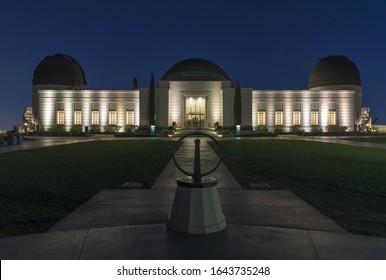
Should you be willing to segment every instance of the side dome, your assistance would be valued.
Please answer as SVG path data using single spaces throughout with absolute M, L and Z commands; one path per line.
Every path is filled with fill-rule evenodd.
M 168 81 L 230 81 L 228 74 L 218 65 L 210 61 L 204 59 L 196 58 L 184 60 L 175 64 L 166 71 L 161 80 Z
M 77 61 L 71 57 L 63 54 L 57 54 L 52 56 L 48 56 L 39 63 L 35 69 L 32 82 L 34 86 L 37 85 L 54 85 L 67 86 L 73 88 L 82 88 L 86 85 L 86 81 L 83 69 Z
M 316 64 L 311 72 L 309 79 L 308 88 L 310 89 L 318 87 L 328 86 L 343 85 L 352 85 L 361 86 L 361 82 L 360 73 L 356 65 L 350 60 L 344 56 L 328 56 L 323 58 Z

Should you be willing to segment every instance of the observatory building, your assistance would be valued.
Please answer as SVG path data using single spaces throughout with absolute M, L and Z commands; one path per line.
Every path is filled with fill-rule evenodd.
M 345 56 L 328 56 L 320 60 L 311 71 L 307 90 L 261 90 L 250 88 L 241 88 L 241 126 L 252 126 L 254 130 L 264 126 L 271 131 L 280 128 L 284 131 L 290 131 L 294 126 L 309 132 L 314 126 L 326 131 L 329 125 L 347 127 L 347 131 L 365 131 L 370 123 L 369 108 L 362 108 L 362 93 L 360 73 L 356 65 Z M 38 64 L 33 74 L 32 101 L 32 115 L 29 119 L 37 128 L 46 130 L 59 125 L 68 131 L 75 126 L 81 127 L 82 131 L 93 127 L 103 132 L 112 125 L 122 132 L 126 126 L 150 125 L 149 110 L 151 100 L 148 88 L 118 89 L 111 90 L 86 88 L 86 76 L 80 64 L 72 57 L 62 54 L 56 54 L 45 58 Z M 236 89 L 227 73 L 218 65 L 205 59 L 193 58 L 176 63 L 165 72 L 155 90 L 154 98 L 155 114 L 155 124 L 164 127 L 175 125 L 180 128 L 193 127 L 204 127 L 211 128 L 217 125 L 226 127 L 235 126 L 234 105 Z

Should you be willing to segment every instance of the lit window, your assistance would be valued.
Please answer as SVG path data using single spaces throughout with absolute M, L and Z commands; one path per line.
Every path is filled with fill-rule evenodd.
M 91 124 L 94 125 L 99 125 L 99 110 L 93 110 L 91 113 Z
M 258 119 L 257 123 L 259 126 L 263 126 L 266 125 L 266 116 L 265 111 L 258 111 Z
M 56 124 L 59 125 L 64 125 L 64 110 L 57 110 L 56 117 Z
M 99 104 L 97 103 L 92 103 L 91 106 L 91 125 L 99 125 Z
M 278 126 L 282 126 L 283 124 L 283 111 L 275 111 L 275 125 Z
M 80 110 L 75 110 L 74 113 L 74 125 L 81 125 L 82 119 L 82 111 Z
M 116 125 L 117 123 L 117 111 L 115 110 L 111 110 L 110 109 L 108 118 L 109 122 L 109 125 Z
M 336 125 L 336 111 L 334 110 L 329 110 L 328 119 L 328 125 Z
M 293 125 L 296 126 L 300 126 L 301 124 L 301 111 L 294 111 L 293 114 Z
M 126 106 L 126 125 L 134 125 L 134 103 L 127 103 Z
M 126 124 L 129 125 L 134 125 L 134 111 L 126 111 Z
M 319 112 L 317 111 L 311 111 L 311 125 L 314 126 L 319 125 Z

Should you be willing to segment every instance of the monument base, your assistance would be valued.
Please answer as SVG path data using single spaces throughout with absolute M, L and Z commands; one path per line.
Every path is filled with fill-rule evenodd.
M 190 177 L 185 178 L 179 178 L 177 181 L 177 187 L 174 199 L 173 207 L 169 216 L 167 225 L 170 229 L 181 232 L 191 234 L 205 234 L 217 232 L 225 229 L 227 225 L 221 206 L 216 185 L 217 181 L 215 178 L 211 177 L 204 178 L 200 183 L 193 183 Z

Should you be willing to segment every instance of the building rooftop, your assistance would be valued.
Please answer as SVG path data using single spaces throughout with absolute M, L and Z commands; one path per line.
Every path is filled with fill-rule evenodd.
M 33 77 L 32 85 L 60 85 L 72 87 L 77 88 L 83 88 L 86 84 L 86 80 L 84 72 L 82 68 L 78 62 L 70 56 L 63 54 L 55 54 L 57 55 L 48 56 L 39 63 L 35 69 Z
M 356 65 L 350 60 L 344 56 L 340 56 L 332 55 L 321 59 L 314 67 L 310 74 L 308 87 L 309 89 L 322 86 L 339 85 L 356 85 L 361 86 L 361 82 L 360 73 Z
M 221 67 L 214 63 L 205 59 L 195 58 L 184 60 L 175 64 L 166 71 L 161 80 L 170 81 L 229 81 L 230 79 L 228 75 Z

